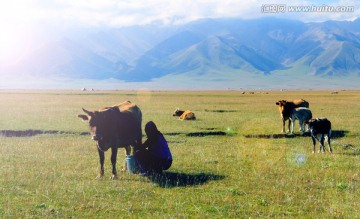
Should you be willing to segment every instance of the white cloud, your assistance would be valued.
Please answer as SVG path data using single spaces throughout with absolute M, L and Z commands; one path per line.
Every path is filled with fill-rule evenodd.
M 63 5 L 67 5 L 67 8 L 62 11 L 62 17 L 68 19 L 94 25 L 94 24 L 103 25 L 122 25 L 145 24 L 156 21 L 162 21 L 165 23 L 176 20 L 178 22 L 182 21 L 186 22 L 194 19 L 214 17 L 224 17 L 247 16 L 253 5 L 257 4 L 255 0 L 244 2 L 229 0 L 217 1 L 219 0 L 200 0 L 196 1 L 192 0 L 178 0 L 166 1 L 162 0 L 142 1 L 115 1 L 111 0 L 101 1 L 70 1 L 62 0 Z
M 304 20 L 305 21 L 321 21 L 331 19 L 353 19 L 360 16 L 359 8 L 360 4 L 355 0 L 309 0 L 305 1 L 295 0 L 290 1 L 286 0 L 251 0 L 247 1 L 231 0 L 156 0 L 49 0 L 45 1 L 39 0 L 12 0 L 0 2 L 0 18 L 11 22 L 36 23 L 47 23 L 68 26 L 74 25 L 97 26 L 119 26 L 139 24 L 147 24 L 155 21 L 165 23 L 180 23 L 202 18 L 236 17 L 245 18 L 255 18 L 265 16 L 273 16 Z M 353 6 L 356 12 L 348 13 L 291 13 L 287 11 L 283 13 L 262 13 L 261 6 L 268 4 L 283 4 L 287 6 L 322 5 Z

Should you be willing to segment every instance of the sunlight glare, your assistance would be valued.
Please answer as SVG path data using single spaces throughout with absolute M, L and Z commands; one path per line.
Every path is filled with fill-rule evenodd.
M 13 25 L 6 23 L 1 23 L 0 21 L 0 30 L 1 28 L 0 37 L 0 65 L 3 66 L 8 66 L 15 65 L 25 54 L 28 48 L 28 45 L 29 35 L 23 31 Z

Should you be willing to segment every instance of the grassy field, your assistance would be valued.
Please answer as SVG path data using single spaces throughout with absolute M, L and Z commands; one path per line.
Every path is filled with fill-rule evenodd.
M 359 218 L 360 212 L 360 125 L 360 91 L 341 91 L 335 95 L 328 91 L 276 91 L 248 93 L 243 94 L 239 91 L 194 91 L 190 92 L 160 91 L 98 91 L 94 92 L 62 91 L 10 91 L 2 90 L 0 96 L 0 218 L 7 218 L 287 218 Z M 110 150 L 106 153 L 105 178 L 99 180 L 95 179 L 99 169 L 97 149 L 94 143 L 86 133 L 89 127 L 77 117 L 82 107 L 92 110 L 122 102 L 128 99 L 138 104 L 143 113 L 143 125 L 148 121 L 154 121 L 169 143 L 174 159 L 173 166 L 160 177 L 147 177 L 121 172 L 118 180 L 111 180 Z M 275 102 L 281 99 L 290 99 L 303 98 L 309 102 L 314 117 L 326 117 L 331 120 L 334 132 L 332 143 L 334 154 L 312 154 L 312 138 L 301 136 L 296 123 L 296 136 L 280 136 L 281 125 L 280 116 Z M 198 120 L 192 121 L 180 121 L 171 115 L 177 107 L 194 111 Z M 118 169 L 125 158 L 122 148 L 118 157 Z

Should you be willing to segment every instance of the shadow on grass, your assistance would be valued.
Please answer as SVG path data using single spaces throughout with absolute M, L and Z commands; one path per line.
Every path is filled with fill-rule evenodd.
M 183 187 L 201 185 L 207 183 L 208 181 L 215 180 L 221 180 L 225 178 L 225 176 L 208 173 L 190 174 L 181 173 L 169 172 L 164 172 L 161 174 L 156 174 L 148 176 L 149 179 L 154 183 L 158 185 L 163 188 Z
M 213 136 L 222 136 L 227 135 L 227 133 L 222 131 L 210 131 L 206 132 L 192 132 L 185 135 L 188 137 L 198 137 Z
M 31 129 L 27 130 L 0 130 L 0 137 L 30 137 L 38 135 L 47 134 L 63 134 L 82 135 L 89 135 L 89 132 L 78 132 L 80 133 L 74 132 L 70 132 L 54 130 L 34 130 Z
M 170 136 L 175 136 L 185 134 L 181 132 L 165 132 L 162 134 Z
M 343 130 L 332 130 L 331 138 L 341 138 L 345 137 L 348 132 L 349 134 L 349 131 Z
M 211 131 L 216 129 L 215 128 L 207 128 L 205 129 L 210 131 L 193 132 L 188 133 L 180 132 L 173 132 L 164 133 L 162 134 L 170 136 L 185 135 L 187 137 L 197 137 L 214 136 L 223 136 L 228 134 L 228 133 L 221 131 Z
M 300 133 L 290 134 L 253 134 L 245 135 L 245 138 L 250 138 L 267 139 L 273 139 L 286 138 L 305 137 L 310 137 L 310 133 L 308 132 L 303 133 L 305 134 Z M 331 138 L 333 139 L 337 138 L 341 138 L 345 137 L 348 132 L 349 131 L 341 130 L 332 130 Z
M 356 156 L 356 157 L 360 155 L 360 150 L 357 150 L 355 151 L 344 152 L 340 153 L 340 154 L 348 156 Z
M 245 138 L 250 138 L 267 139 L 273 139 L 286 138 L 290 138 L 301 137 L 305 136 L 306 137 L 310 135 L 294 134 L 248 134 L 250 135 L 245 135 Z
M 223 113 L 238 112 L 240 112 L 240 110 L 224 110 L 220 109 L 218 110 L 213 110 L 205 109 L 206 112 L 210 112 Z
M 0 130 L 0 137 L 30 137 L 38 135 L 48 134 L 52 134 L 54 135 L 59 134 L 80 135 L 89 135 L 89 132 L 73 132 L 54 130 L 37 130 L 29 129 L 27 130 Z M 193 132 L 189 133 L 175 132 L 164 133 L 164 135 L 172 136 L 183 135 L 187 136 L 188 137 L 201 137 L 219 135 L 227 135 L 227 133 L 226 132 L 218 131 L 209 131 L 205 132 Z
M 30 129 L 28 130 L 0 130 L 0 137 L 30 137 L 38 135 L 47 134 L 61 134 L 82 135 L 89 135 L 89 132 L 73 132 L 54 130 L 34 130 Z M 246 138 L 272 139 L 286 138 L 303 137 L 309 137 L 310 133 L 307 132 L 303 134 L 296 133 L 294 134 L 253 134 L 245 135 Z M 190 137 L 194 137 L 217 136 L 224 136 L 228 134 L 228 133 L 221 131 L 205 131 L 203 132 L 194 132 L 188 133 L 176 132 L 164 133 L 165 135 L 174 136 L 181 135 L 185 134 L 185 136 Z M 349 131 L 343 130 L 332 130 L 331 138 L 335 139 L 338 138 L 344 138 Z M 206 130 L 214 130 L 214 128 L 210 128 Z

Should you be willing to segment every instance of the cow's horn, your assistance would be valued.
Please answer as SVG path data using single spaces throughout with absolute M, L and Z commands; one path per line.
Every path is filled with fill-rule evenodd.
M 82 109 L 83 111 L 90 116 L 92 116 L 94 113 L 83 108 Z

